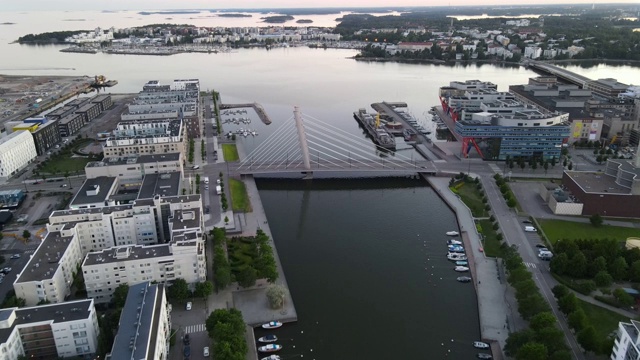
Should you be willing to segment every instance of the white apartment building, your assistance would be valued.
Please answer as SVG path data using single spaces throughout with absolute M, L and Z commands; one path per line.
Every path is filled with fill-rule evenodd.
M 157 120 L 121 122 L 113 132 L 113 136 L 107 139 L 103 146 L 104 157 L 115 157 L 128 155 L 147 154 L 165 154 L 178 152 L 184 154 L 187 142 L 187 137 L 184 131 L 184 121 L 177 119 L 171 120 Z
M 525 58 L 536 59 L 540 58 L 542 55 L 542 50 L 540 47 L 534 46 L 526 46 L 524 50 L 524 56 Z
M 63 302 L 70 291 L 74 273 L 81 262 L 83 255 L 80 248 L 80 243 L 77 236 L 71 231 L 64 230 L 60 232 L 49 232 L 43 241 L 28 262 L 13 284 L 16 297 L 25 299 L 27 306 L 34 306 L 41 302 L 48 301 L 52 303 Z
M 93 299 L 86 299 L 55 304 L 40 305 L 36 307 L 14 308 L 0 309 L 0 360 L 15 360 L 21 355 L 27 358 L 47 359 L 91 356 L 97 352 L 99 327 Z
M 135 285 L 145 282 L 155 282 L 163 284 L 169 284 L 177 278 L 182 278 L 193 288 L 197 282 L 206 281 L 206 264 L 202 232 L 193 232 L 180 234 L 172 243 L 148 246 L 136 245 L 111 248 L 99 252 L 89 253 L 82 264 L 82 269 L 88 297 L 93 298 L 98 303 L 105 303 L 111 301 L 115 289 L 121 284 Z
M 166 287 L 162 284 L 152 284 L 146 282 L 136 285 L 130 286 L 126 301 L 120 317 L 118 332 L 115 338 L 111 352 L 107 355 L 106 360 L 131 359 L 160 360 L 167 359 L 169 347 L 169 340 L 171 332 L 170 307 L 166 298 Z
M 35 144 L 32 134 L 28 131 L 17 131 L 0 138 L 0 179 L 7 179 L 30 163 L 37 155 Z
M 61 302 L 69 295 L 74 273 L 87 254 L 94 251 L 105 251 L 116 246 L 138 245 L 142 246 L 170 242 L 192 242 L 196 240 L 202 241 L 203 226 L 202 208 L 200 195 L 164 197 L 159 196 L 149 199 L 138 200 L 133 204 L 98 208 L 55 211 L 51 214 L 47 228 L 49 232 L 18 277 L 13 285 L 17 297 L 24 298 L 27 305 L 32 306 L 44 301 L 55 303 Z M 181 254 L 185 251 L 179 250 L 171 253 Z
M 171 153 L 155 155 L 135 155 L 119 157 L 105 157 L 102 161 L 89 162 L 85 168 L 85 172 L 88 179 L 100 177 L 117 177 L 120 184 L 124 184 L 132 182 L 139 182 L 148 174 L 155 174 L 171 172 L 178 172 L 184 175 L 183 160 L 182 153 Z
M 615 339 L 610 360 L 640 360 L 640 343 L 639 339 L 640 327 L 640 322 L 631 319 L 629 323 L 621 322 L 619 323 L 618 334 Z

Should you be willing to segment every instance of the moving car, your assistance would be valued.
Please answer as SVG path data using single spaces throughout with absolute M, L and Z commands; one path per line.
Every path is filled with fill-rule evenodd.
M 1 271 L 6 274 L 7 274 L 12 271 L 12 268 L 10 267 L 6 267 Z
M 190 338 L 188 333 L 184 335 L 183 341 L 184 345 L 189 345 L 190 343 Z
M 204 347 L 203 351 L 203 355 L 206 357 L 210 356 L 209 355 L 209 347 Z
M 188 311 L 192 309 L 192 302 L 187 302 L 186 305 L 186 310 Z
M 15 254 L 11 256 L 11 259 L 19 259 L 21 257 L 20 254 Z
M 200 168 L 200 166 L 199 165 L 195 165 L 191 168 L 194 170 L 196 170 Z

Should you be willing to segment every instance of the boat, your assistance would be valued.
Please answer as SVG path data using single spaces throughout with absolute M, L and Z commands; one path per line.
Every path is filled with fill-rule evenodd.
M 448 240 L 447 243 L 449 245 L 460 245 L 464 244 L 460 241 L 459 240 L 451 239 L 452 240 Z
M 465 254 L 459 253 L 449 253 L 447 256 L 448 260 L 457 261 L 465 261 L 467 260 L 467 256 Z
M 472 343 L 475 348 L 483 349 L 487 349 L 491 346 L 487 343 L 479 341 L 476 341 Z
M 277 355 L 273 354 L 267 357 L 262 358 L 261 360 L 281 360 L 281 357 Z
M 394 150 L 396 149 L 396 145 L 394 137 L 388 132 L 386 128 L 380 126 L 380 116 L 378 115 L 374 116 L 367 113 L 366 109 L 359 109 L 359 111 L 353 113 L 355 118 L 365 129 L 374 142 L 375 143 L 382 148 Z
M 282 345 L 274 344 L 270 344 L 266 345 L 258 347 L 258 351 L 263 352 L 274 352 L 278 351 L 282 349 Z
M 467 283 L 467 282 L 471 282 L 472 278 L 467 276 L 461 276 L 456 279 L 456 280 L 460 282 Z
M 489 359 L 493 359 L 492 355 L 484 353 L 478 353 L 477 356 L 479 359 L 484 359 L 488 360 Z
M 450 236 L 457 236 L 460 234 L 456 231 L 449 231 L 445 233 L 447 234 L 445 235 Z
M 458 260 L 460 261 L 456 261 L 456 265 L 459 266 L 468 266 L 468 261 L 464 260 Z
M 453 269 L 457 272 L 468 272 L 469 270 L 469 268 L 464 266 L 457 266 Z
M 464 251 L 464 247 L 460 245 L 448 245 L 448 250 L 449 252 L 458 253 L 463 253 Z
M 413 129 L 407 128 L 403 130 L 403 132 L 404 140 L 408 142 L 415 141 L 417 140 L 417 134 Z
M 259 338 L 258 341 L 263 343 L 267 343 L 274 342 L 278 340 L 276 335 L 274 335 L 270 334 Z
M 280 327 L 283 325 L 282 322 L 276 321 L 272 321 L 262 325 L 262 328 L 267 329 L 275 329 Z

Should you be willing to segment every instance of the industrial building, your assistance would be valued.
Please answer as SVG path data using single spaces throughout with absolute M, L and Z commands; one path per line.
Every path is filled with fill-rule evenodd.
M 20 308 L 10 308 L 0 309 L 0 360 L 14 360 L 22 356 L 29 359 L 84 358 L 95 355 L 98 350 L 98 344 L 99 326 L 93 299 L 87 299 L 54 304 L 49 304 Z
M 29 131 L 17 131 L 8 135 L 0 137 L 0 178 L 7 179 L 14 175 L 20 170 L 24 168 L 36 158 L 37 154 L 33 137 Z
M 126 301 L 121 313 L 118 329 L 111 352 L 107 355 L 106 360 L 131 359 L 162 360 L 168 359 L 169 341 L 171 333 L 171 325 L 170 316 L 171 308 L 166 298 L 166 287 L 162 284 L 153 284 L 145 282 L 136 285 L 130 286 Z M 134 324 L 131 319 L 135 319 Z

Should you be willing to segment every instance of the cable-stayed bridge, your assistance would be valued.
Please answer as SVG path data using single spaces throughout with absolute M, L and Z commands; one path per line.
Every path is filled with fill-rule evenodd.
M 432 162 L 421 158 L 416 158 L 413 154 L 409 156 L 378 147 L 369 140 L 350 133 L 321 120 L 302 113 L 296 106 L 293 116 L 286 121 L 263 142 L 239 162 L 234 164 L 228 164 L 233 171 L 242 174 L 301 172 L 311 176 L 315 172 L 325 171 L 330 172 L 401 172 L 408 173 L 425 172 L 432 173 L 436 171 Z

